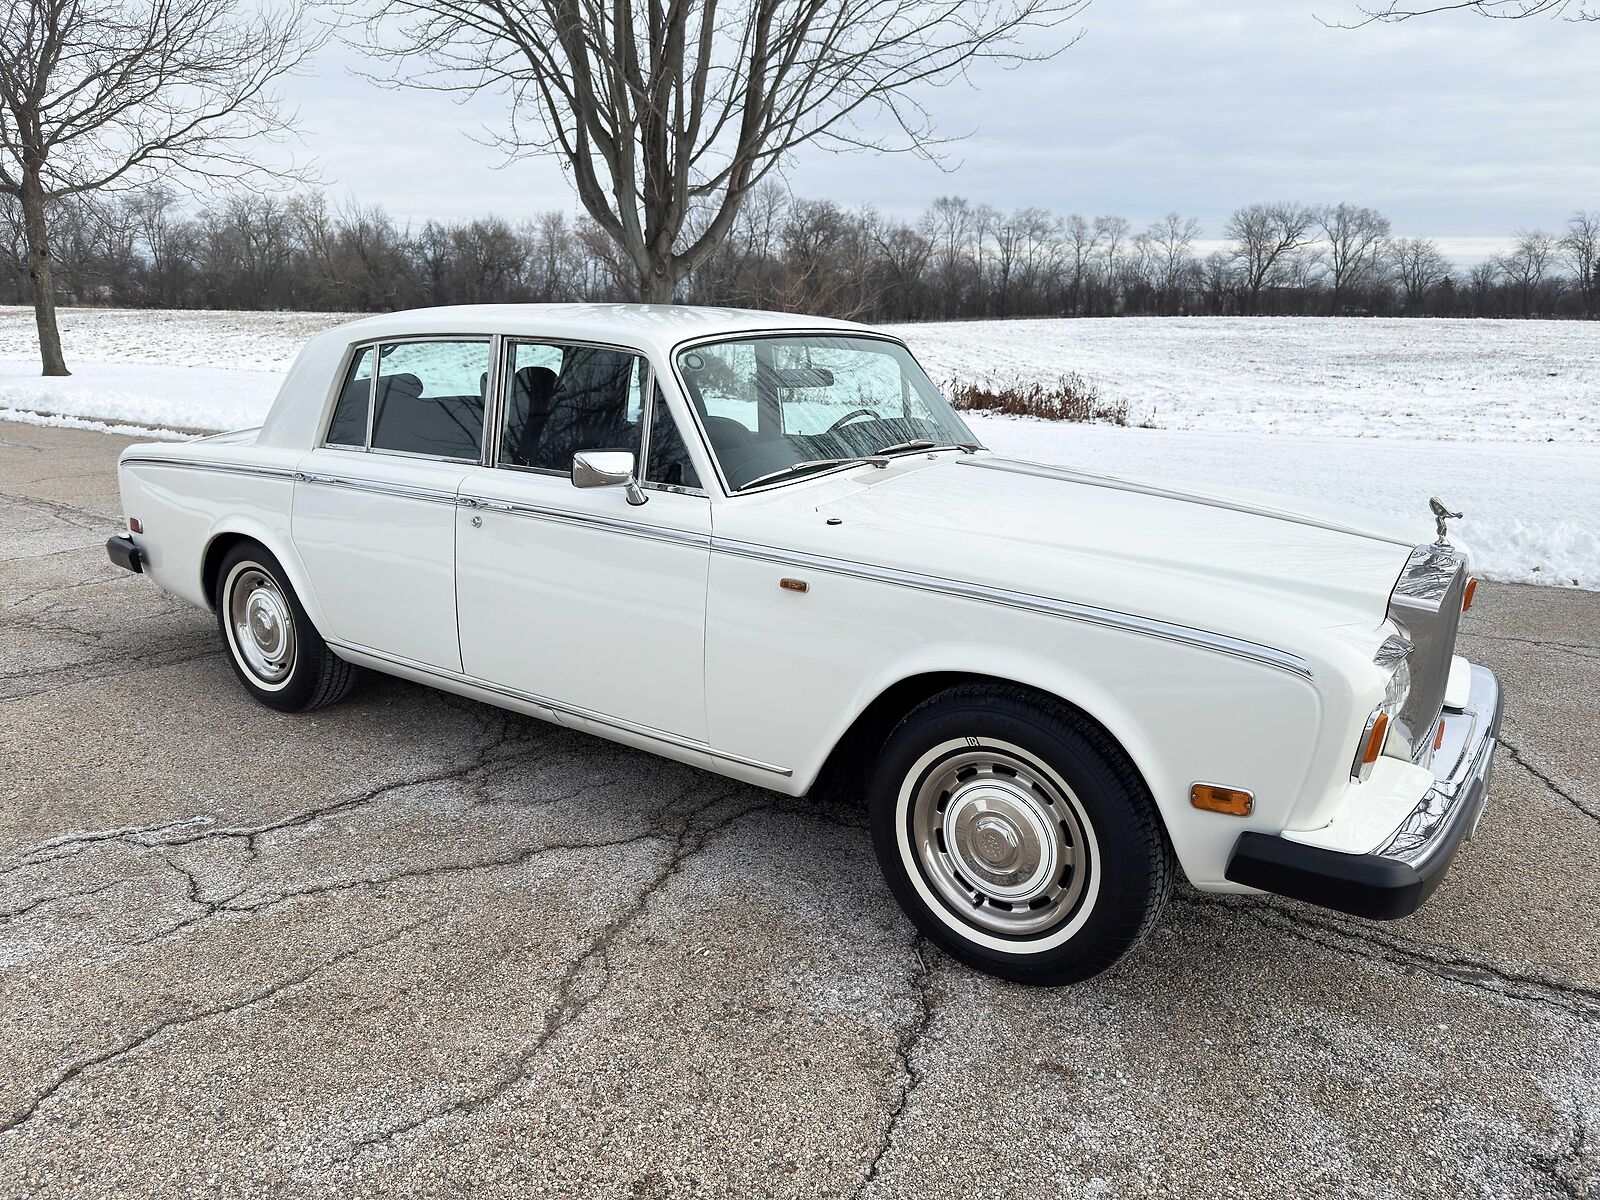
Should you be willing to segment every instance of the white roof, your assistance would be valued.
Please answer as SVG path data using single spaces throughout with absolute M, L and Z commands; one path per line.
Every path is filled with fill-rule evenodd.
M 593 303 L 589 304 L 503 304 L 447 306 L 375 315 L 329 329 L 310 339 L 289 372 L 257 439 L 258 444 L 304 449 L 310 446 L 335 373 L 351 344 L 381 338 L 432 335 L 502 334 L 514 336 L 610 342 L 665 359 L 679 343 L 702 337 L 771 331 L 813 330 L 851 333 L 872 332 L 868 326 L 825 318 L 755 310 L 667 305 Z
M 571 304 L 497 304 L 444 306 L 376 315 L 338 326 L 319 336 L 345 344 L 377 337 L 461 333 L 483 333 L 612 341 L 665 354 L 681 342 L 700 337 L 774 330 L 820 329 L 870 333 L 869 326 L 819 317 L 745 309 L 648 304 L 575 303 Z

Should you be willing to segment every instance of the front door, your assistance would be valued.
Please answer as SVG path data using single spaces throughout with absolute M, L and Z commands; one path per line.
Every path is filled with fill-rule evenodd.
M 324 637 L 424 666 L 461 671 L 456 619 L 454 577 L 457 492 L 468 468 L 480 460 L 490 340 L 455 338 L 376 344 L 356 350 L 322 445 L 300 460 L 293 504 L 292 535 L 323 614 Z
M 703 675 L 704 617 L 711 523 L 710 506 L 658 396 L 651 416 L 654 463 L 644 461 L 645 400 L 654 395 L 646 360 L 628 351 L 602 347 L 523 342 L 510 345 L 495 466 L 471 468 L 460 485 L 462 503 L 456 510 L 456 583 L 462 660 L 467 674 L 605 725 L 697 743 L 705 739 Z M 594 449 L 626 451 L 636 455 L 648 500 L 630 505 L 622 487 L 576 488 L 569 477 L 574 453 Z

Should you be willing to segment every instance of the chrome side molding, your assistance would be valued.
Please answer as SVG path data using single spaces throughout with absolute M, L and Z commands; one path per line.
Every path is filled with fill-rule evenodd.
M 1262 664 L 1309 680 L 1314 677 L 1310 664 L 1300 657 L 1260 643 L 1128 613 L 1004 589 L 799 552 L 794 552 L 713 536 L 712 551 L 787 566 L 803 566 L 822 571 L 1053 616 L 1169 641 Z

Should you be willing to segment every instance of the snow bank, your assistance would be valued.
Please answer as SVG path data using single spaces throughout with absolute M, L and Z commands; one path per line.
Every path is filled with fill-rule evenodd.
M 1584 323 L 1297 319 L 1123 319 L 954 323 L 898 327 L 935 379 L 1050 380 L 1071 369 L 1091 377 L 1108 400 L 1127 399 L 1135 420 L 1153 418 L 1158 430 L 1072 425 L 994 416 L 968 417 L 985 444 L 1005 454 L 1111 472 L 1235 484 L 1418 516 L 1435 493 L 1466 515 L 1459 528 L 1488 578 L 1600 589 L 1600 326 Z M 64 310 L 61 325 L 72 378 L 39 379 L 31 310 L 0 307 L 0 418 L 108 430 L 214 431 L 260 425 L 288 365 L 306 338 L 350 315 Z

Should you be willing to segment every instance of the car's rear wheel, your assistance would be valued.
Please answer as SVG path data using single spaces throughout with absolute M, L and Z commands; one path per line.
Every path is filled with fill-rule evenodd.
M 892 732 L 880 754 L 869 797 L 874 846 L 891 891 L 921 931 L 953 955 L 992 974 L 1025 983 L 1060 984 L 1081 980 L 1111 967 L 1146 935 L 1165 906 L 1174 874 L 1172 853 L 1150 794 L 1126 755 L 1099 727 L 1046 696 L 1015 686 L 972 684 L 949 689 L 917 706 Z
M 355 681 L 356 668 L 336 656 L 317 632 L 275 557 L 260 544 L 243 541 L 227 551 L 217 573 L 214 601 L 219 627 L 232 669 L 246 689 L 261 703 L 283 712 L 303 712 L 332 703 L 346 695 Z

